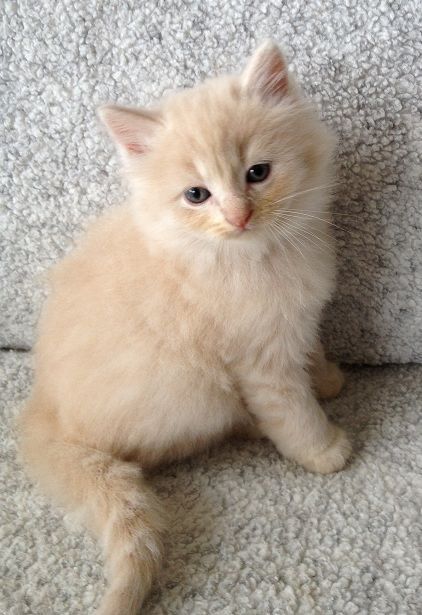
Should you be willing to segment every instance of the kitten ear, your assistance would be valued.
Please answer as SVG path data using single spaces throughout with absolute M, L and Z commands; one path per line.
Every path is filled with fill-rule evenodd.
M 108 132 L 116 143 L 119 149 L 124 156 L 134 156 L 141 155 L 149 150 L 155 133 L 158 129 L 160 125 L 160 119 L 158 113 L 112 105 L 106 105 L 101 107 L 97 110 L 99 117 L 106 127 Z
M 263 100 L 277 102 L 285 96 L 288 90 L 288 71 L 286 61 L 279 47 L 272 41 L 268 40 L 259 47 L 251 57 L 241 77 L 242 85 L 247 92 L 258 94 Z

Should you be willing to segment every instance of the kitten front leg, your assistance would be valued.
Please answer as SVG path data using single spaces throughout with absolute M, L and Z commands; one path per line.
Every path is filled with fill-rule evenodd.
M 309 371 L 311 376 L 314 389 L 318 397 L 322 399 L 330 399 L 336 397 L 340 392 L 344 384 L 344 375 L 336 363 L 327 360 L 322 343 L 318 340 L 314 350 L 310 355 L 310 362 Z
M 249 410 L 256 418 L 259 429 L 270 439 L 284 456 L 296 461 L 308 470 L 325 474 L 342 470 L 351 452 L 351 447 L 347 437 L 343 430 L 329 421 L 313 394 L 309 374 L 301 367 L 286 370 L 278 380 L 269 374 L 249 378 L 244 382 L 243 389 Z

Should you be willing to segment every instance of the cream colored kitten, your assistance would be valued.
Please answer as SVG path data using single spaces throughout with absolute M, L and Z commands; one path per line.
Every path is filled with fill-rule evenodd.
M 144 480 L 144 469 L 196 452 L 233 432 L 257 432 L 268 437 L 282 454 L 314 472 L 329 473 L 343 468 L 351 449 L 344 432 L 328 421 L 313 392 L 311 373 L 316 390 L 325 396 L 337 394 L 343 382 L 338 367 L 326 361 L 317 337 L 321 311 L 333 289 L 334 263 L 331 247 L 328 201 L 333 140 L 294 85 L 278 47 L 267 42 L 254 54 L 241 76 L 221 77 L 167 98 L 158 109 L 149 111 L 109 106 L 101 109 L 100 116 L 118 146 L 131 187 L 130 203 L 100 218 L 73 252 L 53 270 L 51 294 L 42 315 L 36 349 L 36 377 L 33 391 L 22 419 L 22 449 L 29 471 L 60 502 L 80 515 L 102 542 L 110 585 L 99 611 L 103 615 L 136 614 L 160 565 L 164 524 L 161 506 Z

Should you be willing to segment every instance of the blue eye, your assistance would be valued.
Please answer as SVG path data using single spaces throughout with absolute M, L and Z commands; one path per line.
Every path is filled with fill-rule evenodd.
M 272 166 L 268 163 L 260 163 L 255 165 L 254 165 L 248 169 L 246 176 L 246 181 L 249 183 L 256 183 L 264 181 L 269 175 Z
M 201 187 L 191 187 L 184 192 L 185 197 L 190 203 L 195 204 L 201 204 L 205 202 L 212 194 L 205 188 Z

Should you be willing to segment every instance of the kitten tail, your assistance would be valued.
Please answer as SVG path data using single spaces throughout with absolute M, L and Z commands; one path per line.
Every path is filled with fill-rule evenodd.
M 119 459 L 111 454 L 62 438 L 56 415 L 33 397 L 30 401 L 21 419 L 21 453 L 30 473 L 46 491 L 68 509 L 78 514 L 86 525 L 98 538 L 102 544 L 109 586 L 98 611 L 98 615 L 136 615 L 151 587 L 152 581 L 160 566 L 162 550 L 162 538 L 165 526 L 163 509 L 146 483 L 137 464 Z

